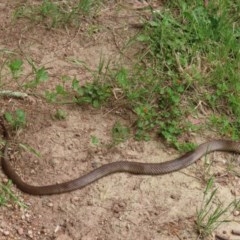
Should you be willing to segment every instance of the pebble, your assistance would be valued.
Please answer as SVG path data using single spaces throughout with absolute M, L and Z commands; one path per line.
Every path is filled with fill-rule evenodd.
M 75 204 L 76 203 L 80 201 L 80 198 L 78 197 L 75 197 L 71 198 L 71 203 Z
M 31 238 L 33 238 L 33 231 L 32 230 L 28 230 L 28 231 L 27 235 Z
M 48 208 L 49 207 L 53 207 L 53 203 L 52 202 L 48 202 L 50 203 L 47 203 Z
M 54 231 L 54 233 L 56 233 L 62 228 L 58 225 L 57 225 Z
M 232 230 L 232 232 L 230 232 L 234 235 L 236 235 L 240 236 L 240 230 Z
M 3 235 L 7 236 L 11 233 L 9 231 L 3 231 Z
M 17 231 L 19 235 L 22 235 L 24 232 L 23 228 L 18 228 Z
M 3 178 L 2 181 L 4 184 L 7 184 L 9 180 L 7 178 Z
M 240 215 L 240 211 L 236 210 L 234 211 L 233 212 L 234 217 L 235 216 L 239 216 Z

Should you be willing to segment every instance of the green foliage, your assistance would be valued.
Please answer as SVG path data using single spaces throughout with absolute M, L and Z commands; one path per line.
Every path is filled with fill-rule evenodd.
M 138 117 L 136 122 L 137 130 L 136 134 L 135 136 L 137 140 L 149 140 L 150 138 L 149 134 L 147 133 L 149 132 L 155 127 L 157 123 L 156 118 L 157 120 L 157 115 L 156 111 L 151 105 L 147 104 L 144 104 L 137 106 L 134 110 Z
M 36 65 L 32 59 L 26 59 L 26 63 L 21 59 L 20 58 L 12 59 L 12 57 L 13 53 L 10 53 L 10 57 L 9 58 L 13 60 L 6 60 L 6 65 L 4 64 L 1 66 L 2 70 L 7 66 L 11 73 L 13 80 L 17 83 L 20 88 L 24 87 L 25 89 L 30 88 L 32 89 L 47 81 L 49 77 L 48 78 L 48 73 L 45 67 L 40 67 L 36 66 Z M 27 68 L 26 67 L 27 63 L 28 64 L 29 64 L 31 68 L 31 72 L 28 71 L 28 73 L 25 72 Z M 1 72 L 0 73 L 0 80 L 2 79 Z
M 76 103 L 81 104 L 91 104 L 93 107 L 98 108 L 111 96 L 111 90 L 109 85 L 104 83 L 105 84 L 102 84 L 98 82 L 88 83 L 83 86 L 79 86 L 79 80 L 78 82 L 75 78 L 72 83 L 72 87 L 76 94 L 75 99 Z
M 14 15 L 16 19 L 22 18 L 29 19 L 33 22 L 39 23 L 43 24 L 49 28 L 61 27 L 67 25 L 79 25 L 82 17 L 89 14 L 92 9 L 99 5 L 99 1 L 88 0 L 74 1 L 59 1 L 45 0 L 40 3 L 36 5 L 30 4 L 23 4 L 16 10 Z
M 13 113 L 6 112 L 5 111 L 4 116 L 7 121 L 11 126 L 14 130 L 17 130 L 24 127 L 26 124 L 26 116 L 24 111 L 20 109 L 18 109 Z
M 14 202 L 15 203 L 22 208 L 26 208 L 27 206 L 12 192 L 11 188 L 12 184 L 10 180 L 7 184 L 0 184 L 0 206 L 2 206 L 6 205 L 10 202 Z
M 34 148 L 29 145 L 25 144 L 19 143 L 19 147 L 20 147 L 26 151 L 35 155 L 36 157 L 40 158 L 41 157 L 41 153 Z
M 23 63 L 21 59 L 15 59 L 11 61 L 10 61 L 8 65 L 9 68 L 12 74 L 13 78 L 18 78 L 21 73 L 22 73 L 22 69 Z
M 129 138 L 130 132 L 129 128 L 125 126 L 119 122 L 116 122 L 113 127 L 112 130 L 112 136 L 113 142 L 114 144 L 118 144 L 125 141 Z
M 47 90 L 45 91 L 45 95 L 46 99 L 50 102 L 57 102 L 58 97 L 61 96 L 61 97 L 68 96 L 68 94 L 67 90 L 65 90 L 64 86 L 60 85 L 58 85 L 55 87 L 55 91 L 51 91 Z
M 67 116 L 67 113 L 63 110 L 61 109 L 57 109 L 54 115 L 54 118 L 58 120 L 65 120 Z
M 200 209 L 197 210 L 197 215 L 196 224 L 197 230 L 200 236 L 204 238 L 205 237 L 209 236 L 219 225 L 225 222 L 228 222 L 228 220 L 222 220 L 223 215 L 233 209 L 237 208 L 238 205 L 239 207 L 239 200 L 238 203 L 234 201 L 229 204 L 225 207 L 224 208 L 223 203 L 219 202 L 216 195 L 217 193 L 217 188 L 213 189 L 214 179 L 210 178 L 207 183 L 206 189 L 205 189 L 202 203 Z
M 113 106 L 115 102 L 135 113 L 136 121 L 133 125 L 136 139 L 149 141 L 151 132 L 156 132 L 168 142 L 180 150 L 185 151 L 194 148 L 193 144 L 180 141 L 182 135 L 202 129 L 205 122 L 194 123 L 191 117 L 203 113 L 198 103 L 203 103 L 207 111 L 205 118 L 208 128 L 215 128 L 224 135 L 230 135 L 235 139 L 240 139 L 240 82 L 240 47 L 239 43 L 240 33 L 240 26 L 239 19 L 240 5 L 239 1 L 210 1 L 206 8 L 202 1 L 178 0 L 176 1 L 168 1 L 160 11 L 153 11 L 151 21 L 146 22 L 143 31 L 137 36 L 137 41 L 146 47 L 136 58 L 135 64 L 129 69 L 125 67 L 110 69 L 110 62 L 106 62 L 101 57 L 97 70 L 93 71 L 87 67 L 85 63 L 79 60 L 71 61 L 90 72 L 92 76 L 92 82 L 80 85 L 77 79 L 72 80 L 72 88 L 68 87 L 63 83 L 58 84 L 54 90 L 45 92 L 46 99 L 51 102 L 62 103 L 67 99 L 70 103 L 89 104 L 98 109 L 102 104 L 111 102 Z M 17 12 L 18 17 L 28 17 L 35 20 L 44 22 L 48 27 L 55 27 L 73 23 L 83 14 L 88 14 L 96 6 L 96 2 L 87 0 L 70 2 L 57 2 L 46 0 L 34 6 L 22 5 L 21 11 Z M 47 69 L 35 67 L 30 60 L 35 78 L 24 86 L 35 87 L 40 83 L 47 80 Z M 18 71 L 22 68 L 22 64 L 16 64 L 16 68 L 9 65 L 10 72 Z M 117 127 L 116 131 L 123 131 Z M 111 97 L 113 92 L 115 99 Z
M 147 45 L 147 51 L 144 55 L 144 60 L 148 62 L 148 70 L 149 71 L 141 72 L 146 80 L 156 79 L 147 86 L 149 95 L 151 100 L 151 107 L 155 109 L 158 117 L 149 118 L 158 127 L 160 135 L 164 137 L 167 141 L 178 147 L 182 148 L 182 144 L 178 144 L 178 137 L 189 130 L 190 123 L 185 118 L 192 112 L 192 108 L 196 103 L 204 101 L 212 109 L 218 108 L 218 112 L 221 112 L 217 126 L 213 124 L 217 121 L 209 117 L 209 127 L 213 126 L 219 128 L 225 134 L 230 134 L 235 139 L 239 138 L 240 98 L 240 86 L 239 82 L 240 76 L 239 66 L 240 58 L 240 47 L 239 43 L 240 25 L 238 19 L 238 12 L 240 5 L 237 1 L 232 2 L 220 1 L 217 4 L 213 2 L 209 3 L 207 7 L 203 7 L 203 1 L 179 1 L 168 2 L 165 9 L 160 12 L 154 11 L 152 20 L 146 23 L 144 31 L 138 37 L 138 41 Z M 120 74 L 121 78 L 117 81 L 122 86 L 127 84 L 126 74 Z M 152 68 L 152 76 L 148 76 L 150 72 L 149 68 Z M 129 92 L 130 87 L 122 89 Z M 147 103 L 141 100 L 142 106 Z
M 42 67 L 38 69 L 34 67 L 33 69 L 34 73 L 34 79 L 25 84 L 24 85 L 25 88 L 33 88 L 37 87 L 40 83 L 46 82 L 48 79 L 48 73 L 44 67 Z
M 95 146 L 99 145 L 99 139 L 95 136 L 92 135 L 91 138 L 91 143 Z

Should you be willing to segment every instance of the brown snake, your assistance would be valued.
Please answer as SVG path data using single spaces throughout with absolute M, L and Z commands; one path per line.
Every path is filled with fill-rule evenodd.
M 193 151 L 189 152 L 182 156 L 173 160 L 165 162 L 159 163 L 144 163 L 134 162 L 120 161 L 106 164 L 76 179 L 66 182 L 62 183 L 43 186 L 35 186 L 25 183 L 14 170 L 9 161 L 8 154 L 8 144 L 9 136 L 7 130 L 4 125 L 2 117 L 0 120 L 0 124 L 3 130 L 3 134 L 6 140 L 6 143 L 4 147 L 2 159 L 2 165 L 3 169 L 8 177 L 13 181 L 20 190 L 29 194 L 36 195 L 45 195 L 58 194 L 71 191 L 82 188 L 91 183 L 105 176 L 118 172 L 126 172 L 134 174 L 151 175 L 156 175 L 165 174 L 179 170 L 188 166 L 192 164 L 206 154 L 215 151 L 222 151 L 235 152 L 240 153 L 240 143 L 231 141 L 223 140 L 215 140 L 201 144 Z

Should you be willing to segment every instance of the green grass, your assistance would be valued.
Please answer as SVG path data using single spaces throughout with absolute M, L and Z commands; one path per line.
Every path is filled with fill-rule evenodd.
M 159 133 L 168 141 L 176 145 L 178 137 L 185 132 L 194 131 L 197 127 L 187 120 L 189 116 L 193 116 L 198 114 L 196 107 L 200 102 L 204 102 L 209 110 L 213 112 L 206 118 L 206 122 L 211 128 L 214 127 L 223 134 L 227 134 L 235 139 L 239 139 L 239 130 L 240 80 L 240 46 L 239 42 L 240 32 L 240 24 L 239 17 L 240 3 L 236 1 L 227 2 L 218 0 L 218 4 L 210 3 L 207 8 L 202 5 L 203 1 L 176 1 L 173 3 L 168 3 L 165 10 L 153 13 L 153 19 L 146 23 L 144 32 L 138 36 L 138 40 L 144 43 L 146 47 L 143 60 L 150 65 L 148 73 L 144 73 L 144 78 L 151 82 L 144 81 L 144 88 L 148 89 L 146 95 L 152 94 L 150 98 L 145 98 L 142 104 L 151 103 L 151 108 L 158 117 L 157 121 L 154 113 L 150 121 L 159 129 Z
M 113 104 L 120 101 L 113 98 L 114 89 L 118 89 L 125 106 L 135 113 L 134 135 L 137 140 L 150 140 L 152 132 L 156 132 L 168 142 L 180 150 L 185 151 L 193 149 L 195 145 L 180 140 L 182 135 L 199 131 L 205 128 L 218 130 L 220 134 L 239 140 L 240 120 L 240 82 L 240 46 L 239 42 L 240 34 L 239 12 L 240 4 L 236 1 L 228 2 L 219 0 L 218 4 L 211 3 L 205 8 L 202 1 L 180 1 L 169 2 L 162 11 L 152 13 L 152 20 L 145 23 L 144 29 L 137 37 L 137 41 L 143 44 L 142 53 L 139 53 L 135 63 L 131 68 L 124 66 L 113 69 L 109 69 L 109 63 L 105 64 L 106 74 L 103 70 L 104 61 L 100 61 L 99 68 L 93 78 L 93 82 L 84 86 L 78 86 L 78 80 L 73 81 L 73 88 L 78 94 L 77 102 L 91 105 L 98 107 L 107 102 Z M 201 103 L 206 109 L 206 114 L 203 121 L 195 125 L 190 119 L 197 118 L 201 115 Z M 100 77 L 96 82 L 96 76 Z
M 199 209 L 197 209 L 196 226 L 197 231 L 200 237 L 204 239 L 211 234 L 218 227 L 223 223 L 228 222 L 230 221 L 225 219 L 223 218 L 226 218 L 226 214 L 228 214 L 239 208 L 239 200 L 237 201 L 233 201 L 225 207 L 222 202 L 220 202 L 217 198 L 217 188 L 213 188 L 214 183 L 214 179 L 210 178 L 207 183 L 206 190 L 205 188 L 203 199 L 201 205 Z
M 25 3 L 18 7 L 15 11 L 14 15 L 16 19 L 23 18 L 28 19 L 33 22 L 45 25 L 48 28 L 53 28 L 60 27 L 68 25 L 73 26 L 79 26 L 84 16 L 89 16 L 92 12 L 96 11 L 101 2 L 92 0 L 64 1 L 57 1 L 45 0 L 38 3 L 40 4 Z
M 13 202 L 14 203 L 18 205 L 18 206 L 22 208 L 26 208 L 26 205 L 20 200 L 19 199 L 14 193 L 11 189 L 12 184 L 10 181 L 6 184 L 0 184 L 0 207 L 8 204 Z
M 20 200 L 19 199 L 11 189 L 12 185 L 11 181 L 6 182 L 8 183 L 1 183 L 0 186 L 0 207 L 8 204 L 13 202 L 14 203 L 21 207 L 26 207 L 24 203 Z M 4 146 L 5 143 L 3 139 L 0 138 L 0 145 L 1 147 Z M 2 154 L 0 151 L 0 158 L 2 157 L 1 154 Z
M 4 113 L 4 117 L 6 120 L 15 131 L 21 129 L 19 128 L 23 128 L 26 124 L 26 115 L 24 111 L 20 109 L 17 109 L 16 111 L 12 113 L 8 112 L 6 112 Z
M 84 68 L 92 74 L 92 82 L 79 86 L 79 80 L 71 76 L 64 76 L 54 90 L 45 90 L 45 97 L 49 102 L 91 105 L 98 109 L 103 105 L 126 107 L 130 114 L 135 113 L 135 120 L 132 124 L 131 132 L 137 140 L 149 140 L 154 134 L 158 134 L 169 143 L 181 151 L 187 151 L 194 148 L 193 143 L 181 140 L 190 133 L 211 129 L 218 131 L 220 135 L 226 136 L 236 140 L 240 138 L 240 17 L 240 1 L 226 1 L 220 0 L 216 2 L 210 1 L 207 7 L 203 6 L 203 1 L 179 1 L 167 2 L 161 10 L 152 12 L 152 19 L 146 22 L 143 29 L 135 39 L 131 39 L 131 44 L 140 43 L 142 47 L 131 66 L 112 66 L 109 61 L 105 61 L 101 57 L 98 68 L 94 71 L 88 68 L 82 61 L 70 59 L 72 63 Z M 37 5 L 22 5 L 16 16 L 21 17 L 37 18 L 42 23 L 47 22 L 50 27 L 61 26 L 75 20 L 78 13 L 90 14 L 101 1 L 79 1 L 60 3 L 45 0 Z M 48 74 L 46 69 L 37 66 L 30 60 L 26 60 L 32 68 L 31 78 L 27 77 L 22 87 L 34 89 L 40 84 L 48 80 Z M 23 60 L 11 57 L 11 61 L 7 61 L 7 66 L 14 80 L 19 82 L 24 66 Z M 201 119 L 197 124 L 191 119 Z
M 53 117 L 55 118 L 53 119 L 60 120 L 65 120 L 67 117 L 67 112 L 61 109 L 56 109 L 55 113 Z
M 46 67 L 39 67 L 31 58 L 21 59 L 20 57 L 16 57 L 17 54 L 4 49 L 2 52 L 0 48 L 0 54 L 1 58 L 0 65 L 0 87 L 5 86 L 3 85 L 8 85 L 10 81 L 15 84 L 18 88 L 24 90 L 29 89 L 33 89 L 40 85 L 40 84 L 45 82 L 48 81 L 48 74 L 47 69 L 44 68 Z M 26 69 L 28 69 L 27 72 L 26 74 Z M 30 65 L 30 69 L 29 71 L 29 67 Z
M 93 135 L 89 136 L 91 137 L 90 141 L 93 146 L 97 146 L 101 143 L 100 142 L 99 138 Z
M 118 121 L 117 121 L 114 125 L 112 129 L 112 134 L 113 144 L 115 145 L 125 141 L 128 139 L 130 135 L 130 131 L 129 127 L 125 126 L 125 125 Z

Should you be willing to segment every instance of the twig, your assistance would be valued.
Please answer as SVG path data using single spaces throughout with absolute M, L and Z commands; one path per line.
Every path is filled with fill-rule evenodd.
M 234 229 L 230 232 L 234 235 L 240 236 L 240 230 L 234 230 Z
M 29 94 L 21 92 L 17 92 L 9 90 L 2 90 L 4 91 L 0 91 L 0 98 L 1 96 L 3 97 L 7 97 L 18 98 L 23 99 L 29 96 L 27 95 Z

